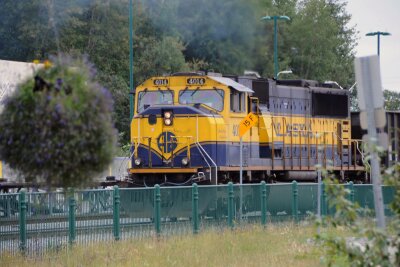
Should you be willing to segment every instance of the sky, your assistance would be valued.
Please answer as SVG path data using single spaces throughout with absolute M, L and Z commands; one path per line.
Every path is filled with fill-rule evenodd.
M 382 85 L 384 90 L 386 89 L 400 92 L 400 0 L 347 0 L 347 12 L 353 16 L 349 26 L 355 26 L 359 33 L 359 37 L 358 44 L 356 48 L 356 57 L 372 55 L 377 54 L 377 36 L 365 36 L 366 33 L 379 31 L 391 33 L 391 36 L 380 36 L 380 58 Z

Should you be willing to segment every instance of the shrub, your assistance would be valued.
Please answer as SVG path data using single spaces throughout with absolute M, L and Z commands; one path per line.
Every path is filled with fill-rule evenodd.
M 48 187 L 72 187 L 81 186 L 89 183 L 93 177 L 103 171 L 111 162 L 116 140 L 116 132 L 112 120 L 112 98 L 110 93 L 95 81 L 95 68 L 84 59 L 74 59 L 66 57 L 55 60 L 55 64 L 41 70 L 32 78 L 19 85 L 17 90 L 4 101 L 4 109 L 0 116 L 0 159 L 8 163 L 10 167 L 15 169 L 28 181 L 44 184 Z
M 330 178 L 326 184 L 328 200 L 330 206 L 335 208 L 335 215 L 327 217 L 322 221 L 316 221 L 319 227 L 323 225 L 339 229 L 344 228 L 350 230 L 353 236 L 347 237 L 334 235 L 330 232 L 323 231 L 317 234 L 317 239 L 326 249 L 326 259 L 329 266 L 335 265 L 339 261 L 344 258 L 353 266 L 400 266 L 400 168 L 400 164 L 397 164 L 385 171 L 384 179 L 387 184 L 394 187 L 395 193 L 391 208 L 394 213 L 390 220 L 386 220 L 388 223 L 386 230 L 377 228 L 373 222 L 361 215 L 372 212 L 363 210 L 356 204 L 352 203 L 349 199 L 349 195 L 350 191 Z

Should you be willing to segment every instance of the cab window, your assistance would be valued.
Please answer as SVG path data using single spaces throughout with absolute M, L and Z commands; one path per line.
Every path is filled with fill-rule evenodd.
M 157 105 L 172 105 L 173 103 L 173 92 L 171 91 L 163 91 L 160 90 L 156 91 L 143 91 L 138 93 L 138 101 L 137 112 L 141 112 L 147 108 L 147 107 Z
M 222 111 L 224 107 L 224 91 L 219 89 L 209 89 L 211 90 L 206 89 L 206 90 L 202 89 L 188 90 L 187 89 L 179 92 L 179 103 L 182 104 L 203 104 L 209 107 L 218 111 Z
M 245 112 L 245 94 L 246 93 L 237 91 L 238 90 L 231 89 L 230 96 L 230 109 L 233 113 L 234 112 L 240 113 Z

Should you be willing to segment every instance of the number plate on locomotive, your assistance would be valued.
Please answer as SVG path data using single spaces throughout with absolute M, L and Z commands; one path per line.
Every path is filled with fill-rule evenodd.
M 154 81 L 153 79 L 153 84 L 156 86 L 168 86 L 169 84 L 169 80 L 167 79 L 155 79 Z
M 204 85 L 206 82 L 205 78 L 188 78 L 187 81 L 187 85 Z

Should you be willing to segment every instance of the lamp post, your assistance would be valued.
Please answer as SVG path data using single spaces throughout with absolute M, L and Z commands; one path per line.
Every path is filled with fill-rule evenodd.
M 274 22 L 274 78 L 277 79 L 278 73 L 278 66 L 277 49 L 278 49 L 277 44 L 277 20 L 285 20 L 289 21 L 291 19 L 287 16 L 264 16 L 266 17 L 262 17 L 261 20 L 273 20 Z
M 129 69 L 130 75 L 130 90 L 129 94 L 130 108 L 130 121 L 132 120 L 133 116 L 133 104 L 134 106 L 133 99 L 133 86 L 134 82 L 133 75 L 133 9 L 132 0 L 130 0 L 129 3 L 129 47 L 130 67 L 130 71 Z
M 371 32 L 366 34 L 366 36 L 373 36 L 377 35 L 377 53 L 379 57 L 380 55 L 380 38 L 381 34 L 383 36 L 387 36 L 392 35 L 388 32 L 382 32 L 379 31 L 375 32 Z

